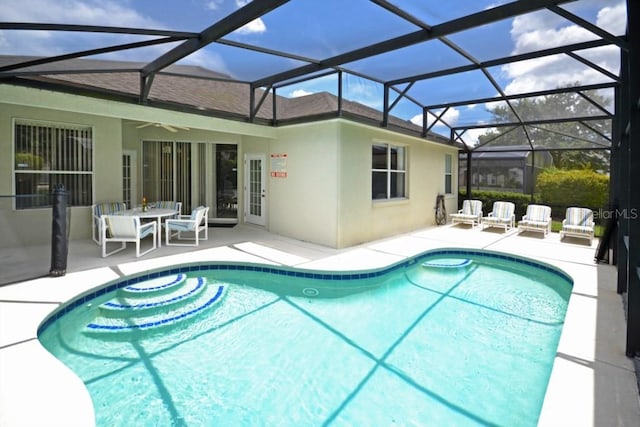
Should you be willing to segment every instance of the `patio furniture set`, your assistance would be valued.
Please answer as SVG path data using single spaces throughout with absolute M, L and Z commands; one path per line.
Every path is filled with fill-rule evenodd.
M 504 228 L 505 232 L 515 227 L 515 204 L 511 202 L 501 201 L 494 202 L 492 210 L 487 216 L 483 216 L 482 201 L 469 199 L 463 201 L 462 209 L 450 216 L 452 224 L 470 224 L 472 228 L 479 226 L 484 228 L 495 227 Z M 561 241 L 567 236 L 588 239 L 591 245 L 594 237 L 594 230 L 593 211 L 587 208 L 579 207 L 568 207 L 564 218 L 560 234 Z M 529 204 L 526 213 L 518 223 L 518 232 L 530 231 L 543 233 L 545 237 L 551 232 L 551 208 L 545 205 Z
M 162 230 L 165 229 L 165 242 L 167 246 L 198 246 L 200 240 L 208 240 L 208 217 L 209 207 L 199 206 L 193 209 L 190 215 L 181 215 L 182 203 L 173 201 L 158 201 L 147 209 L 137 208 L 127 209 L 125 203 L 119 202 L 111 202 L 99 203 L 92 206 L 92 238 L 102 249 L 102 258 L 123 251 L 129 241 L 136 244 L 136 257 L 142 256 L 162 246 Z M 141 253 L 141 241 L 150 235 L 152 240 L 152 246 Z M 117 249 L 107 251 L 107 243 L 121 243 Z M 180 241 L 190 241 L 190 243 L 177 243 Z

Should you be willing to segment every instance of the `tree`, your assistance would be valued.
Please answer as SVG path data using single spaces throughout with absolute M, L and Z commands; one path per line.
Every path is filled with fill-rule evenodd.
M 479 137 L 479 144 L 486 143 L 491 147 L 500 146 L 529 145 L 529 139 L 534 146 L 549 149 L 554 161 L 554 166 L 561 169 L 589 169 L 605 173 L 609 172 L 609 151 L 600 148 L 609 146 L 609 142 L 603 135 L 611 136 L 611 120 L 583 120 L 531 125 L 525 125 L 526 133 L 521 126 L 513 127 L 500 127 L 487 132 Z M 597 116 L 604 112 L 593 103 L 604 107 L 610 104 L 611 100 L 592 90 L 588 95 L 589 100 L 576 92 L 564 92 L 510 101 L 522 121 L 535 121 L 550 119 Z M 513 111 L 505 102 L 488 109 L 492 116 L 491 123 L 517 123 L 518 120 Z M 552 150 L 556 148 L 573 150 Z

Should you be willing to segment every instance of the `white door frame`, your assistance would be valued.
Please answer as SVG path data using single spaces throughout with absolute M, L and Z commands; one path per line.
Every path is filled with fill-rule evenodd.
M 138 169 L 137 156 L 137 151 L 133 150 L 123 150 L 123 156 L 128 156 L 130 159 L 130 174 L 131 172 L 130 181 L 130 201 L 132 206 L 129 206 L 129 208 L 133 208 L 137 206 L 138 197 L 137 193 L 138 177 L 137 173 Z
M 245 154 L 244 159 L 244 217 L 246 222 L 258 225 L 265 225 L 266 221 L 265 209 L 266 205 L 266 192 L 265 188 L 266 170 L 266 154 Z

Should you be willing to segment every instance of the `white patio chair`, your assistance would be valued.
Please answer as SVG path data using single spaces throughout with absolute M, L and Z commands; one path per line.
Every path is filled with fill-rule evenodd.
M 515 206 L 513 202 L 497 201 L 493 203 L 493 209 L 482 221 L 483 229 L 489 227 L 502 227 L 507 231 L 515 226 Z
M 560 233 L 560 239 L 562 240 L 565 236 L 569 236 L 588 239 L 591 246 L 594 236 L 594 229 L 593 212 L 591 209 L 578 207 L 570 207 L 566 209 L 565 218 L 562 223 L 562 227 Z
M 529 231 L 542 232 L 545 237 L 551 232 L 551 209 L 549 206 L 541 205 L 531 204 L 527 206 L 527 211 L 518 224 L 518 232 Z
M 101 224 L 100 217 L 103 215 L 110 215 L 119 213 L 126 210 L 126 204 L 123 202 L 106 202 L 102 203 L 99 203 L 92 205 L 92 238 L 96 244 L 101 245 Z
M 166 246 L 198 246 L 200 240 L 208 240 L 208 215 L 209 207 L 200 206 L 193 209 L 191 215 L 181 215 L 176 219 L 167 219 L 164 224 L 166 236 Z M 171 239 L 175 235 L 177 240 L 187 240 L 195 242 L 193 243 L 171 243 Z M 193 237 L 184 237 L 183 233 L 193 234 Z M 200 233 L 204 231 L 204 237 L 200 238 Z
M 451 220 L 452 224 L 460 223 L 464 223 L 471 224 L 472 228 L 481 223 L 482 218 L 483 214 L 482 209 L 482 201 L 478 200 L 464 200 L 463 202 L 462 209 L 458 210 L 458 212 L 450 215 Z
M 136 242 L 136 257 L 142 256 L 157 248 L 157 243 L 158 235 L 156 222 L 141 224 L 140 218 L 136 216 L 118 215 L 104 215 L 100 217 L 101 225 L 102 257 L 106 257 L 121 251 L 125 249 L 127 242 Z M 153 240 L 153 246 L 142 253 L 140 250 L 141 246 L 141 240 L 150 235 L 151 235 Z M 112 251 L 107 253 L 107 244 L 111 242 L 120 242 L 122 246 Z
M 158 201 L 155 203 L 155 207 L 159 209 L 173 209 L 177 211 L 177 213 L 175 217 L 170 217 L 172 218 L 176 218 L 181 214 L 182 202 L 174 201 Z

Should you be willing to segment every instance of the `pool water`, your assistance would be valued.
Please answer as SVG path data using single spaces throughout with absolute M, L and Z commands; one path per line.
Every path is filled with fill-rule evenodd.
M 458 269 L 422 266 L 424 260 L 451 265 L 451 255 L 421 256 L 374 278 L 351 279 L 359 283 L 340 296 L 337 280 L 326 285 L 315 279 L 245 270 L 202 270 L 188 275 L 206 277 L 209 288 L 223 286 L 227 289 L 219 302 L 186 321 L 156 331 L 128 333 L 88 334 L 85 326 L 98 316 L 98 306 L 115 295 L 111 293 L 82 304 L 41 328 L 40 342 L 84 381 L 93 399 L 97 426 L 389 426 L 393 425 L 476 426 L 483 425 L 536 426 L 571 293 L 571 281 L 555 269 L 478 254 L 465 255 Z M 317 298 L 298 291 L 302 288 L 317 290 Z M 323 298 L 325 286 L 332 291 L 331 298 Z

